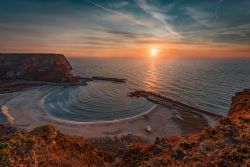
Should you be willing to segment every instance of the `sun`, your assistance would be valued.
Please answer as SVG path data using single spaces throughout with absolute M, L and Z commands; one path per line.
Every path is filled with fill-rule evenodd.
M 156 48 L 151 48 L 150 51 L 150 56 L 152 57 L 156 57 L 158 54 L 159 50 Z

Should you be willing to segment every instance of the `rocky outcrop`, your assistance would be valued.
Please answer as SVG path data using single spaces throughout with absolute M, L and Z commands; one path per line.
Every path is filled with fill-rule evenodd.
M 67 60 L 64 55 L 58 54 L 35 54 L 17 53 L 19 54 L 13 53 L 0 53 L 0 80 L 18 80 L 16 79 L 34 81 L 57 82 L 73 82 L 78 81 L 78 78 L 74 77 L 71 72 L 72 68 Z
M 228 117 L 222 118 L 219 125 L 214 128 L 208 127 L 201 132 L 201 133 L 184 136 L 175 136 L 163 138 L 157 138 L 153 144 L 148 145 L 134 144 L 130 146 L 118 155 L 122 158 L 116 166 L 188 166 L 206 167 L 211 166 L 236 167 L 240 166 L 245 167 L 249 166 L 250 162 L 250 90 L 245 90 L 238 93 L 232 98 L 232 102 Z
M 30 132 L 24 132 L 9 126 L 0 126 L 0 166 L 129 166 L 182 166 L 188 166 L 206 167 L 211 166 L 236 167 L 240 166 L 245 167 L 249 167 L 250 161 L 250 90 L 245 90 L 237 94 L 232 99 L 232 103 L 229 116 L 221 119 L 219 125 L 214 128 L 208 127 L 200 133 L 183 136 L 173 136 L 162 138 L 156 138 L 155 142 L 150 144 L 146 144 L 139 138 L 129 136 L 118 139 L 103 139 L 87 140 L 77 137 L 65 135 L 57 131 L 54 127 L 50 125 L 36 128 Z
M 236 93 L 237 94 L 233 97 L 232 98 L 232 102 L 229 112 L 230 116 L 231 115 L 235 112 L 247 110 L 250 110 L 250 99 L 249 97 L 250 93 L 250 89 L 245 89 L 244 91 Z
M 74 137 L 65 135 L 57 132 L 53 126 L 47 125 L 49 126 L 43 126 L 35 129 L 31 132 L 13 133 L 13 134 L 2 139 L 0 137 L 0 167 L 8 167 L 25 166 L 29 167 L 34 166 L 40 166 L 44 167 L 51 166 L 56 167 L 67 166 L 71 167 L 90 166 L 104 166 L 104 160 L 99 154 L 98 150 L 93 147 L 86 141 L 78 137 Z

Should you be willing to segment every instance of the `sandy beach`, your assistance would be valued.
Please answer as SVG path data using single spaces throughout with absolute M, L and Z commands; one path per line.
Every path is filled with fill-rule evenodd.
M 44 98 L 50 93 L 61 88 L 60 86 L 46 85 L 44 86 L 36 87 L 29 90 L 4 94 L 0 94 L 0 103 L 2 110 L 1 114 L 5 117 L 5 121 L 20 127 L 30 130 L 35 127 L 47 124 L 55 125 L 59 131 L 67 134 L 81 136 L 86 138 L 97 137 L 111 137 L 131 134 L 140 136 L 150 141 L 156 137 L 160 137 L 174 135 L 182 135 L 201 131 L 205 127 L 208 125 L 214 126 L 219 117 L 208 115 L 203 113 L 191 112 L 183 108 L 173 108 L 157 104 L 145 113 L 135 117 L 122 120 L 93 122 L 89 123 L 83 122 L 66 121 L 55 118 L 48 114 L 42 103 Z M 148 133 L 145 129 L 148 125 L 152 128 L 152 132 Z

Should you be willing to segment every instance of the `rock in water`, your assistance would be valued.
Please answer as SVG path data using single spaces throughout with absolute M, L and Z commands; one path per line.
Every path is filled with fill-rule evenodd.
M 78 78 L 73 76 L 71 72 L 72 68 L 70 64 L 67 60 L 64 55 L 58 54 L 41 54 L 13 53 L 0 53 L 0 80 L 14 80 L 18 79 L 23 80 L 37 81 L 56 82 L 74 82 L 78 81 Z

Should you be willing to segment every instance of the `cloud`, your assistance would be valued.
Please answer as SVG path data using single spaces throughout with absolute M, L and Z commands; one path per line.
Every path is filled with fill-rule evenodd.
M 223 1 L 224 0 L 219 0 L 216 6 L 214 13 L 215 20 L 219 17 L 218 14 L 219 9 L 220 5 Z
M 114 14 L 123 15 L 123 13 L 117 11 L 106 7 L 95 2 L 91 0 L 86 0 L 86 1 L 99 8 L 103 9 L 103 10 Z
M 165 30 L 171 34 L 172 35 L 176 37 L 177 36 L 179 36 L 179 33 L 175 31 L 174 30 L 174 29 L 170 23 L 169 24 L 168 20 L 173 20 L 173 17 L 162 13 L 158 11 L 160 11 L 160 9 L 156 8 L 157 7 L 151 5 L 145 0 L 138 0 L 136 1 L 138 5 L 141 9 L 142 9 L 152 17 L 157 20 L 161 22 L 164 26 Z
M 110 1 L 90 0 L 65 0 L 61 1 L 41 0 L 27 1 L 29 0 L 10 0 L 1 4 L 0 11 L 0 47 L 1 51 L 31 51 L 40 50 L 46 52 L 54 52 L 66 50 L 70 51 L 79 50 L 83 51 L 90 50 L 94 51 L 95 48 L 107 49 L 126 48 L 139 46 L 140 47 L 153 44 L 160 45 L 168 44 L 183 45 L 187 45 L 195 43 L 207 45 L 205 43 L 223 44 L 249 44 L 250 40 L 249 9 L 249 0 L 243 0 L 239 3 L 232 1 L 219 0 L 209 1 L 175 1 L 159 0 L 114 0 Z
M 210 28 L 215 27 L 215 26 L 212 22 L 213 15 L 212 14 L 198 9 L 193 7 L 185 7 L 184 10 L 188 16 L 189 16 L 197 23 L 203 26 Z
M 155 22 L 149 19 L 146 19 L 138 17 L 133 14 L 128 13 L 118 14 L 114 14 L 110 13 L 112 14 L 106 14 L 102 16 L 102 19 L 109 21 L 113 23 L 119 23 L 124 24 L 126 23 L 127 25 L 134 26 L 148 27 L 152 26 Z
M 148 20 L 141 20 L 141 18 L 137 17 L 130 13 L 126 13 L 122 12 L 112 9 L 109 8 L 99 4 L 91 0 L 86 0 L 86 1 L 99 8 L 102 9 L 107 12 L 111 14 L 112 15 L 105 15 L 101 17 L 104 19 L 105 19 L 113 21 L 116 20 L 114 21 L 119 21 L 124 20 L 130 23 L 142 26 L 149 26 L 150 24 Z
M 107 5 L 111 8 L 121 8 L 125 7 L 129 5 L 129 2 L 127 1 L 120 1 L 122 2 L 111 3 Z
M 91 44 L 92 45 L 108 46 L 112 48 L 113 48 L 117 46 L 127 46 L 131 44 L 135 45 L 138 44 L 142 45 L 142 41 L 149 41 L 149 40 L 154 38 L 154 36 L 152 34 L 148 33 L 139 33 L 126 31 L 122 31 L 110 29 L 98 29 L 99 33 L 100 31 L 102 35 L 96 35 L 84 36 L 76 37 L 76 40 L 74 41 L 82 41 L 76 44 L 82 44 L 87 45 Z
M 117 35 L 121 37 L 130 38 L 138 38 L 151 36 L 153 36 L 148 33 L 143 33 L 145 34 L 141 33 L 128 32 L 124 31 L 112 30 L 110 30 L 105 31 L 111 34 L 116 35 Z

